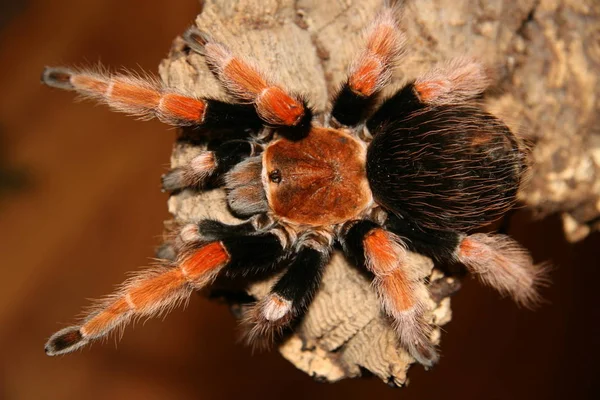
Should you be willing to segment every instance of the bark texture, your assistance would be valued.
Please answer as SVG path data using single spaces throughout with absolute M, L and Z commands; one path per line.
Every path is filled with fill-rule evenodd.
M 406 54 L 396 72 L 391 90 L 429 68 L 435 62 L 465 54 L 484 60 L 497 71 L 497 84 L 485 97 L 487 108 L 504 118 L 514 130 L 530 138 L 535 144 L 533 155 L 535 161 L 530 182 L 520 193 L 520 200 L 543 215 L 559 212 L 564 215 L 566 235 L 573 241 L 583 238 L 592 230 L 600 228 L 600 131 L 597 127 L 600 54 L 600 3 L 593 0 L 524 0 L 519 2 L 460 0 L 421 0 L 405 2 L 397 13 L 409 40 Z M 249 56 L 290 90 L 306 94 L 317 113 L 324 113 L 334 90 L 344 81 L 346 69 L 360 42 L 361 32 L 373 19 L 383 2 L 372 0 L 325 1 L 313 0 L 206 0 L 196 22 L 198 27 L 228 45 L 237 53 Z M 366 276 L 345 261 L 341 254 L 336 254 L 325 272 L 322 287 L 297 329 L 280 344 L 279 351 L 299 368 L 317 378 L 330 381 L 359 376 L 364 368 L 387 382 L 403 386 L 407 381 L 406 372 L 413 360 L 398 344 L 389 322 L 381 312 L 374 292 Z M 160 66 L 160 75 L 167 84 L 200 95 L 226 99 L 227 95 L 207 68 L 202 56 L 187 51 L 178 38 L 169 56 Z M 178 221 L 194 221 L 209 217 L 232 223 L 236 221 L 227 210 L 223 191 L 215 190 L 200 194 L 187 191 L 171 197 L 168 208 Z M 457 281 L 443 276 L 429 259 L 414 254 L 413 260 L 432 281 L 429 318 L 439 327 L 451 319 L 448 295 L 457 289 Z M 174 148 L 172 166 L 178 166 L 190 159 L 201 147 L 178 142 Z M 259 299 L 268 290 L 269 281 L 251 286 L 248 292 Z M 437 328 L 434 340 L 440 340 Z

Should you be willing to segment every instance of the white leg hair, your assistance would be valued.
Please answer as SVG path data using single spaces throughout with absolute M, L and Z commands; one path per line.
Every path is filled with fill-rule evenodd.
M 541 266 L 534 265 L 531 257 L 527 251 L 513 239 L 505 235 L 477 233 L 466 237 L 461 241 L 456 253 L 456 258 L 466 266 L 469 270 L 477 275 L 481 281 L 506 295 L 510 295 L 517 303 L 526 307 L 534 307 L 540 300 L 537 288 L 546 281 L 545 274 L 545 269 Z

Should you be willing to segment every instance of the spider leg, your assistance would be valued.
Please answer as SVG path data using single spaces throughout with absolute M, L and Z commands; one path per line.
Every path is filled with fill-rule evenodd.
M 162 177 L 162 190 L 171 192 L 188 188 L 197 188 L 201 187 L 210 179 L 214 179 L 219 177 L 231 170 L 234 166 L 246 158 L 255 155 L 258 151 L 256 143 L 242 140 L 235 140 L 225 142 L 212 151 L 207 150 L 203 151 L 186 165 L 172 169 Z
M 330 244 L 314 243 L 303 242 L 292 256 L 283 261 L 287 268 L 285 272 L 273 286 L 269 294 L 257 303 L 248 313 L 245 323 L 250 327 L 246 333 L 246 341 L 254 345 L 270 345 L 277 335 L 297 316 L 307 307 L 319 287 L 323 271 L 329 261 L 331 254 Z
M 104 71 L 84 70 L 78 70 L 61 67 L 46 67 L 42 75 L 42 82 L 49 86 L 74 91 L 86 98 L 91 98 L 99 101 L 118 111 L 148 119 L 156 117 L 163 122 L 175 126 L 183 126 L 194 125 L 219 129 L 242 129 L 250 128 L 256 130 L 260 128 L 262 123 L 252 106 L 241 104 L 233 104 L 210 99 L 203 99 L 179 92 L 165 86 L 154 78 L 120 74 L 110 74 Z
M 367 126 L 371 132 L 393 120 L 399 120 L 418 110 L 432 106 L 459 104 L 475 99 L 483 93 L 491 83 L 490 70 L 482 63 L 467 57 L 462 57 L 439 63 L 428 72 L 420 76 L 413 82 L 407 84 L 394 95 L 385 101 L 381 106 L 367 121 Z
M 424 282 L 416 276 L 416 273 L 406 261 L 406 245 L 400 238 L 371 221 L 364 220 L 355 223 L 348 229 L 343 242 L 343 246 L 346 253 L 365 265 L 374 276 L 373 281 L 383 306 L 385 312 L 394 319 L 397 332 L 401 342 L 414 358 L 423 365 L 427 367 L 431 366 L 437 362 L 438 356 L 434 346 L 430 341 L 431 327 L 424 319 L 425 307 L 423 300 L 426 296 L 427 290 Z
M 482 281 L 500 292 L 513 298 L 518 304 L 528 307 L 534 307 L 539 301 L 538 287 L 545 282 L 545 269 L 534 264 L 528 252 L 513 239 L 506 235 L 477 233 L 469 236 L 453 231 L 439 231 L 420 227 L 405 218 L 399 218 L 391 213 L 385 224 L 386 228 L 395 233 L 408 238 L 407 244 L 411 250 L 443 262 L 459 262 L 463 264 Z
M 248 157 L 233 167 L 229 172 L 224 175 L 225 184 L 227 191 L 227 201 L 230 209 L 234 215 L 243 218 L 251 217 L 256 214 L 264 214 L 269 211 L 269 207 L 262 179 L 263 164 L 262 163 L 262 155 L 252 157 Z
M 474 99 L 482 94 L 488 87 L 491 83 L 490 69 L 480 62 L 474 59 L 467 57 L 460 57 L 439 63 L 426 73 L 417 78 L 414 84 L 414 89 L 415 93 L 421 102 L 432 105 L 439 105 L 460 103 Z
M 529 253 L 517 242 L 508 236 L 500 234 L 493 234 L 478 233 L 468 236 L 464 236 L 457 247 L 455 254 L 456 260 L 465 265 L 470 271 L 478 276 L 481 281 L 497 290 L 502 294 L 510 296 L 514 301 L 523 306 L 531 308 L 540 302 L 538 288 L 546 282 L 546 270 L 543 266 L 535 265 Z
M 274 264 L 254 265 L 250 263 L 229 264 L 222 274 L 230 278 L 260 274 L 267 272 L 286 270 L 271 289 L 270 293 L 252 307 L 246 314 L 244 324 L 247 328 L 245 341 L 255 346 L 270 345 L 286 326 L 308 306 L 319 286 L 324 268 L 330 259 L 331 251 L 331 240 L 323 235 L 309 234 L 296 241 L 295 250 Z M 228 225 L 216 220 L 203 220 L 196 224 L 189 224 L 183 227 L 175 241 L 176 247 L 182 247 L 186 242 L 209 241 L 223 241 L 230 247 L 242 236 L 247 235 L 256 229 L 256 224 L 265 224 L 256 219 L 252 219 L 242 224 L 236 225 Z M 272 226 L 270 232 L 278 234 L 281 242 L 287 244 L 289 240 L 286 231 L 277 226 Z
M 224 269 L 257 268 L 265 268 L 274 263 L 283 254 L 283 245 L 278 235 L 273 233 L 260 233 L 253 235 L 233 235 L 224 239 L 207 243 L 200 240 L 188 231 L 183 234 L 186 244 L 173 265 L 164 265 L 143 271 L 125 282 L 117 292 L 110 296 L 85 318 L 82 324 L 63 329 L 51 336 L 45 347 L 47 355 L 56 355 L 70 352 L 79 348 L 94 340 L 105 337 L 115 329 L 123 327 L 134 318 L 147 317 L 165 312 L 183 302 L 187 301 L 194 290 L 204 287 L 215 279 L 218 273 Z
M 394 64 L 402 52 L 405 42 L 404 34 L 398 28 L 392 9 L 388 8 L 382 12 L 367 30 L 365 46 L 352 63 L 350 67 L 348 79 L 336 95 L 333 102 L 332 116 L 339 122 L 345 125 L 354 126 L 364 119 L 365 115 L 373 106 L 381 89 L 389 82 Z
M 207 35 L 193 26 L 182 36 L 190 48 L 205 56 L 207 63 L 212 66 L 216 76 L 223 84 L 227 90 L 240 100 L 252 102 L 258 114 L 266 124 L 278 127 L 295 127 L 300 129 L 296 132 L 309 128 L 313 113 L 304 100 L 298 96 L 287 93 L 285 89 L 275 83 L 249 61 L 233 54 L 228 47 L 213 40 Z

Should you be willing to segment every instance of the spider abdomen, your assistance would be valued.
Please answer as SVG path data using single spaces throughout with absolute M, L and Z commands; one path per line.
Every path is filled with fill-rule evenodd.
M 488 224 L 502 216 L 514 204 L 523 168 L 523 155 L 514 136 L 502 122 L 473 105 L 426 107 L 403 119 L 390 122 L 373 132 L 374 138 L 368 149 L 367 160 L 367 175 L 375 201 L 394 213 L 413 219 L 422 226 L 433 229 L 465 231 Z

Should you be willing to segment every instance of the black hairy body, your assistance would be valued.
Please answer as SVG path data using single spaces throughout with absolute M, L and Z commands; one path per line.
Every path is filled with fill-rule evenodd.
M 402 119 L 396 119 L 378 127 L 368 151 L 367 175 L 376 200 L 388 209 L 430 229 L 466 231 L 491 223 L 513 206 L 524 166 L 524 159 L 513 136 L 505 125 L 494 117 L 470 105 L 424 108 L 412 112 Z

